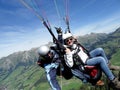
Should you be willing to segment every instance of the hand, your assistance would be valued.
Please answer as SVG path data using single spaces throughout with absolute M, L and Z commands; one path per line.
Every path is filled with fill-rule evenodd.
M 39 65 L 41 65 L 41 62 L 37 61 L 36 63 Z
M 68 48 L 65 49 L 66 54 L 68 54 L 72 51 Z
M 59 28 L 55 27 L 56 30 L 58 34 L 62 34 L 62 30 L 59 26 Z

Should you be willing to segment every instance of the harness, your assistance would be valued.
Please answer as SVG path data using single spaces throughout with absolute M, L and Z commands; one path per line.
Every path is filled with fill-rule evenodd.
M 73 55 L 73 58 L 74 64 L 73 68 L 77 66 L 78 68 L 79 66 L 80 70 L 84 71 L 84 68 L 85 64 L 82 60 L 80 56 L 77 54 L 80 52 L 80 48 L 78 47 L 74 48 L 76 49 L 76 51 Z
M 87 65 L 83 62 L 81 58 L 78 54 L 80 51 L 80 47 L 79 49 L 80 46 L 77 47 L 79 48 L 75 48 L 78 50 L 74 53 L 73 58 L 74 62 L 74 66 L 71 68 L 74 68 L 72 69 L 77 68 L 82 72 L 89 75 L 90 77 L 90 79 L 88 79 L 90 83 L 91 82 L 92 84 L 96 84 L 96 82 L 101 78 L 102 74 L 102 72 L 100 68 L 98 67 L 100 66 L 91 66 Z M 86 61 L 89 60 L 90 56 L 89 57 L 88 53 L 84 52 L 88 55 L 88 59 L 86 59 Z

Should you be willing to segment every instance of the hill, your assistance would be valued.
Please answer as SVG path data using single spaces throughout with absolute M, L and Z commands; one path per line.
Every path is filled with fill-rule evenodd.
M 50 87 L 49 86 L 46 80 L 45 73 L 44 75 L 44 70 L 38 66 L 37 66 L 36 62 L 38 57 L 36 50 L 39 48 L 34 48 L 28 51 L 18 52 L 16 52 L 6 57 L 1 58 L 0 61 L 0 90 L 4 89 L 9 90 L 21 90 L 19 89 L 26 90 L 40 90 L 38 89 L 45 90 L 49 90 Z M 103 47 L 106 53 L 109 58 L 110 60 L 111 58 L 112 63 L 116 65 L 120 65 L 120 61 L 118 61 L 120 57 L 119 52 L 120 54 L 120 28 L 117 29 L 117 30 L 109 34 L 101 33 L 92 33 L 88 35 L 82 36 L 78 36 L 78 40 L 89 50 L 91 50 L 97 47 Z M 58 77 L 58 80 L 61 85 L 61 81 L 62 81 L 63 89 L 61 90 L 78 90 L 82 84 L 80 80 L 74 78 L 70 80 L 67 80 L 67 81 Z M 65 88 L 64 85 L 67 85 Z M 87 87 L 86 90 L 89 90 Z M 49 43 L 47 44 L 52 44 L 50 43 Z M 72 87 L 69 87 L 70 86 Z

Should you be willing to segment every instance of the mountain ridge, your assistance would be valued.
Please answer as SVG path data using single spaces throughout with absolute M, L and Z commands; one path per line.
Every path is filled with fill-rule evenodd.
M 22 65 L 22 64 L 24 65 L 28 65 L 26 64 L 28 61 L 29 65 L 30 63 L 32 64 L 36 62 L 37 56 L 38 58 L 37 51 L 38 47 L 34 48 L 33 48 L 27 51 L 25 51 L 15 52 L 11 54 L 6 57 L 4 57 L 0 59 L 0 71 L 2 67 L 8 69 L 12 69 L 9 67 L 16 68 L 17 65 L 14 64 L 18 63 Z M 112 38 L 120 37 L 115 34 L 118 34 L 120 32 L 120 28 L 119 28 L 117 29 L 113 32 L 109 34 L 103 33 L 93 33 L 82 36 L 79 36 L 77 37 L 79 42 L 85 46 L 88 50 L 91 50 L 97 47 L 94 46 L 97 46 L 98 43 L 102 43 L 100 44 L 107 42 L 105 41 L 110 41 Z M 53 43 L 49 42 L 48 45 L 50 45 Z M 120 43 L 120 40 L 118 40 L 118 43 Z M 110 40 L 106 39 L 109 38 Z M 13 59 L 14 57 L 14 61 Z
M 39 68 L 36 63 L 38 56 L 36 50 L 37 52 L 38 46 L 37 48 L 33 48 L 27 51 L 22 51 L 13 53 L 13 54 L 8 55 L 8 56 L 1 59 L 0 60 L 0 86 L 6 87 L 10 89 L 10 90 L 14 88 L 15 89 L 19 90 L 20 89 L 30 90 L 30 88 L 35 88 L 34 86 L 35 84 L 36 88 L 42 88 L 42 87 L 47 84 L 44 82 L 47 82 L 44 75 L 43 69 L 39 70 Z M 110 58 L 112 57 L 112 55 L 119 57 L 118 54 L 115 54 L 119 48 L 116 46 L 120 45 L 120 28 L 119 28 L 113 32 L 109 34 L 101 33 L 91 33 L 91 35 L 88 35 L 84 37 L 78 37 L 78 39 L 87 49 L 91 50 L 98 47 L 102 47 Z M 120 64 L 115 62 L 117 60 L 112 59 L 115 60 L 113 62 L 117 64 Z M 50 87 L 48 85 L 47 87 L 43 87 L 45 88 Z M 52 42 L 47 43 L 50 45 L 51 43 Z M 13 79 L 14 81 L 14 82 L 12 81 Z M 12 85 L 10 84 L 11 82 L 12 84 Z M 38 90 L 36 89 L 35 89 L 33 90 Z M 84 39 L 83 41 L 81 40 Z M 91 36 L 92 34 L 92 38 Z M 45 90 L 47 89 L 43 89 Z

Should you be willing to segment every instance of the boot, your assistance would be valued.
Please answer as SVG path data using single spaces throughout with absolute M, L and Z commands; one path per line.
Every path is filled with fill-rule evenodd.
M 110 86 L 118 90 L 120 90 L 120 82 L 117 77 L 116 79 L 115 77 L 115 79 L 111 81 Z
M 101 80 L 98 80 L 96 84 L 98 86 L 103 86 L 104 84 L 105 83 Z

